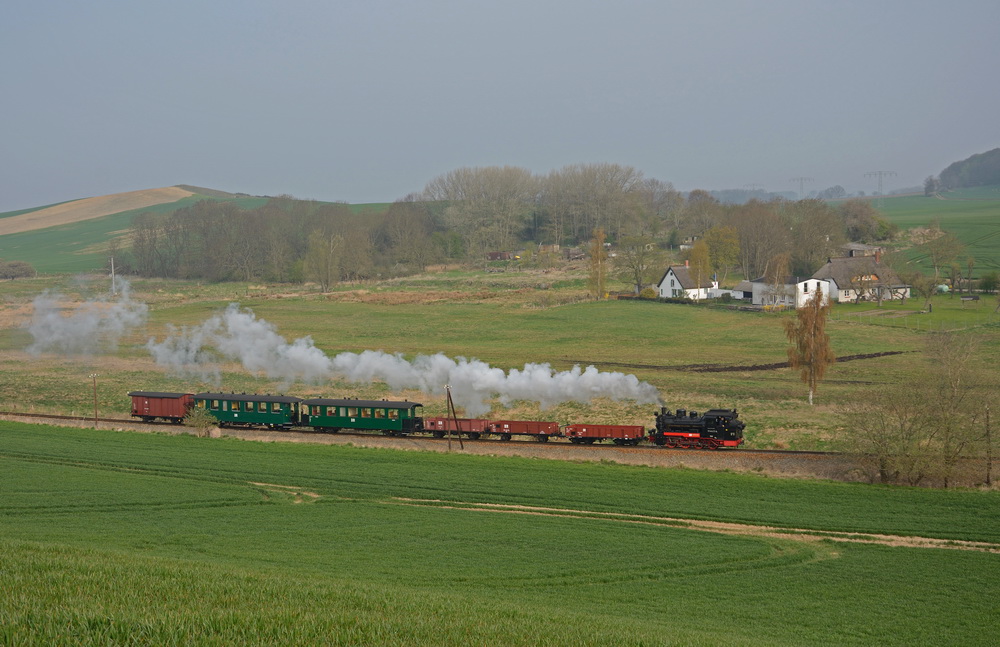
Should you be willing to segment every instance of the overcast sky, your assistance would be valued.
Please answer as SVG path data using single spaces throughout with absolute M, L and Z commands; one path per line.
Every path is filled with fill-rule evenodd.
M 884 180 L 886 190 L 917 185 L 952 162 L 1000 146 L 1000 3 L 995 0 L 767 0 L 637 1 L 505 0 L 493 2 L 434 0 L 170 0 L 5 0 L 0 19 L 0 212 L 85 197 L 185 183 L 236 192 L 352 202 L 387 202 L 420 190 L 434 177 L 460 167 L 514 165 L 541 175 L 570 164 L 608 162 L 630 165 L 681 190 L 759 187 L 771 191 L 798 191 L 794 178 L 807 177 L 806 191 L 841 185 L 851 192 L 878 188 L 869 171 L 895 171 Z

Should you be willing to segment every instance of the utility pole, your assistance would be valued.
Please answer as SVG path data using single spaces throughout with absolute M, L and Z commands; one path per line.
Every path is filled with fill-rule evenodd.
M 98 427 L 98 405 L 96 385 L 96 379 L 99 374 L 93 373 L 88 376 L 92 379 L 93 383 L 94 414 L 94 428 L 97 429 Z
M 882 209 L 884 205 L 883 188 L 883 177 L 888 177 L 897 175 L 894 171 L 873 171 L 865 173 L 865 177 L 877 177 L 878 181 L 878 208 Z
M 804 184 L 807 182 L 814 182 L 815 180 L 809 177 L 798 177 L 790 179 L 790 182 L 796 182 L 799 186 L 799 190 L 798 195 L 800 200 L 805 198 L 804 191 Z
M 112 284 L 112 292 L 113 296 L 117 296 L 116 277 L 115 272 L 114 259 L 112 256 L 110 259 L 110 264 Z

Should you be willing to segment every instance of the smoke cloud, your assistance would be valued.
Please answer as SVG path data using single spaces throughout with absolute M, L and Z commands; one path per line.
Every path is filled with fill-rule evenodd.
M 90 354 L 106 348 L 115 349 L 121 337 L 133 328 L 143 324 L 146 320 L 148 309 L 146 304 L 131 300 L 129 284 L 123 280 L 120 295 L 115 299 L 94 299 L 78 305 L 65 314 L 65 310 L 60 304 L 65 300 L 61 295 L 47 291 L 33 300 L 34 309 L 32 318 L 27 327 L 34 340 L 26 349 L 29 353 L 37 355 L 44 352 L 55 352 L 71 355 Z
M 148 340 L 147 347 L 157 363 L 170 368 L 176 373 L 218 377 L 218 369 L 211 365 L 220 361 L 237 361 L 247 369 L 290 384 L 296 381 L 319 383 L 339 376 L 351 382 L 366 383 L 382 380 L 393 390 L 415 389 L 431 395 L 441 395 L 450 384 L 454 402 L 472 417 L 490 411 L 489 401 L 496 396 L 505 407 L 516 400 L 539 402 L 544 409 L 568 401 L 584 402 L 600 397 L 622 400 L 634 400 L 641 404 L 658 403 L 659 395 L 655 387 L 623 373 L 598 371 L 593 365 L 583 369 L 577 366 L 567 371 L 554 371 L 549 364 L 527 363 L 522 370 L 512 369 L 507 372 L 476 359 L 450 358 L 442 354 L 420 355 L 411 360 L 381 351 L 345 352 L 330 358 L 317 348 L 309 336 L 288 343 L 271 324 L 235 304 L 196 327 L 173 328 L 163 341 Z

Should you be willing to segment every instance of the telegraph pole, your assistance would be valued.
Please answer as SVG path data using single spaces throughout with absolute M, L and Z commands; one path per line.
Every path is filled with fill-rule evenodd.
M 796 182 L 799 186 L 799 190 L 798 195 L 800 200 L 805 198 L 804 191 L 804 184 L 807 182 L 814 182 L 815 180 L 809 177 L 798 177 L 790 179 L 790 182 Z
M 873 171 L 865 173 L 865 177 L 877 177 L 878 181 L 878 208 L 882 209 L 884 205 L 883 186 L 883 177 L 888 177 L 897 175 L 894 171 Z
M 92 379 L 93 383 L 94 412 L 94 428 L 97 429 L 98 427 L 98 405 L 97 394 L 96 379 L 100 374 L 92 373 L 89 377 Z

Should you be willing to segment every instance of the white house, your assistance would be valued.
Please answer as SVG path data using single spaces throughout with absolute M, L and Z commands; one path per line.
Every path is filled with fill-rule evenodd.
M 709 273 L 699 281 L 691 276 L 690 268 L 686 265 L 670 265 L 657 285 L 658 296 L 662 298 L 675 298 L 684 297 L 696 300 L 708 298 L 710 290 L 718 289 L 718 282 L 713 280 Z
M 752 289 L 751 303 L 754 305 L 769 306 L 777 305 L 787 307 L 802 308 L 814 295 L 818 290 L 822 295 L 824 305 L 830 302 L 830 285 L 829 281 L 812 278 L 804 279 L 797 277 L 788 277 L 781 285 L 770 284 L 763 278 L 759 278 L 750 282 Z

